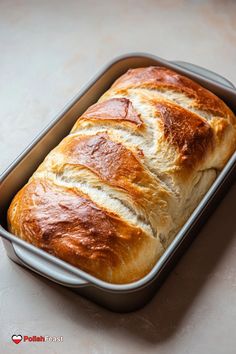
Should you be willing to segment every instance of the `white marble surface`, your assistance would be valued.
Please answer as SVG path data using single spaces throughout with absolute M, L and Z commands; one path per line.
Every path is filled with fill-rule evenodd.
M 0 0 L 0 172 L 4 169 L 58 111 L 102 65 L 118 54 L 134 51 L 147 51 L 169 59 L 185 60 L 204 66 L 225 76 L 236 84 L 236 1 L 207 1 L 156 0 L 142 1 L 46 1 Z M 193 244 L 151 302 L 140 311 L 129 314 L 113 314 L 66 290 L 20 268 L 8 260 L 0 242 L 0 354 L 20 353 L 123 354 L 155 353 L 162 354 L 234 354 L 236 350 L 235 328 L 236 324 L 236 237 L 235 214 L 236 186 L 234 185 Z M 21 343 L 17 345 L 11 342 L 11 334 L 64 336 L 64 343 Z

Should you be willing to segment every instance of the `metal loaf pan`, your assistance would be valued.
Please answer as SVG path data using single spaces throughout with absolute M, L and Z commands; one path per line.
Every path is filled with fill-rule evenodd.
M 54 148 L 69 131 L 79 116 L 105 92 L 114 81 L 118 77 L 130 68 L 159 65 L 172 69 L 195 80 L 220 97 L 236 112 L 236 91 L 234 87 L 229 81 L 214 73 L 188 63 L 167 61 L 158 57 L 148 54 L 136 53 L 122 56 L 114 60 L 102 69 L 46 128 L 33 141 L 26 149 L 10 166 L 0 177 L 0 233 L 9 258 L 21 265 L 55 282 L 72 289 L 78 293 L 113 311 L 122 312 L 127 312 L 135 310 L 143 306 L 154 294 L 161 283 L 206 219 L 235 178 L 236 172 L 236 152 L 231 158 L 212 186 L 168 248 L 148 275 L 135 282 L 123 285 L 109 284 L 92 276 L 14 236 L 7 231 L 6 214 L 11 200 L 16 193 L 25 183 L 52 148 Z

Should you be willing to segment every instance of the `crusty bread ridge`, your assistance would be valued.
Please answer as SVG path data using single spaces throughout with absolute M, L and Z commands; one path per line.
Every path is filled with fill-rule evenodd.
M 236 148 L 236 120 L 233 113 L 222 100 L 192 80 L 164 67 L 149 67 L 130 70 L 118 79 L 106 93 L 78 119 L 69 135 L 63 139 L 57 147 L 51 151 L 27 183 L 15 196 L 8 211 L 8 221 L 9 229 L 13 234 L 103 280 L 114 283 L 127 283 L 140 279 L 149 272 L 197 205 Z

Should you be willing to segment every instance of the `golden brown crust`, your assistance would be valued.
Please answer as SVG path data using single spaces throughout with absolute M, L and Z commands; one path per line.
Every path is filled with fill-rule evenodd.
M 143 243 L 155 245 L 155 240 L 149 239 L 140 228 L 130 225 L 111 213 L 95 204 L 86 196 L 80 193 L 76 189 L 59 187 L 45 180 L 36 179 L 32 181 L 22 189 L 20 193 L 13 201 L 9 210 L 9 215 L 11 218 L 11 230 L 21 236 L 25 240 L 33 243 L 37 246 L 56 256 L 101 278 L 119 283 L 128 276 L 130 281 L 138 280 L 140 273 L 144 275 L 151 269 L 150 265 L 147 269 L 144 264 L 142 269 L 133 268 L 127 276 L 120 269 L 123 263 L 129 269 L 129 264 L 133 259 L 134 263 L 140 257 L 139 253 Z M 156 255 L 154 251 L 152 262 L 153 267 Z M 132 255 L 128 251 L 132 249 Z M 15 212 L 12 210 L 16 208 Z
M 105 126 L 109 127 L 110 123 L 118 128 L 122 126 L 132 131 L 136 130 L 141 132 L 146 129 L 140 116 L 134 108 L 131 101 L 128 99 L 123 97 L 121 98 L 112 98 L 107 100 L 103 102 L 97 103 L 88 108 L 85 112 L 77 121 L 72 129 L 72 133 L 79 131 L 84 128 L 91 129 L 91 127 L 98 125 Z
M 89 108 L 87 110 L 79 119 L 79 121 L 83 119 L 91 119 L 108 120 L 127 121 L 135 124 L 139 126 L 142 124 L 142 120 L 140 119 L 140 115 L 135 111 L 131 102 L 131 101 L 125 98 L 114 98 L 104 102 L 95 104 Z
M 130 180 L 130 182 L 139 182 L 143 176 L 143 170 L 139 162 L 132 152 L 126 148 L 120 143 L 113 141 L 105 134 L 100 134 L 96 135 L 79 137 L 79 136 L 73 138 L 66 142 L 61 148 L 66 155 L 67 153 L 69 161 L 88 167 L 97 173 L 104 179 L 110 181 L 111 183 L 116 182 L 123 186 L 124 184 L 123 179 Z
M 108 135 L 104 134 L 96 134 L 98 135 L 86 136 L 79 136 L 67 139 L 60 147 L 61 152 L 66 155 L 68 164 L 80 165 L 88 168 L 98 175 L 102 179 L 108 183 L 115 186 L 131 192 L 134 188 L 135 185 L 143 186 L 147 186 L 150 181 L 149 177 L 134 153 L 121 144 L 110 139 Z M 143 152 L 141 150 L 137 152 L 140 157 L 143 157 Z
M 177 147 L 179 151 L 179 162 L 192 167 L 196 162 L 199 163 L 210 147 L 213 147 L 213 131 L 208 122 L 192 112 L 168 102 L 156 103 L 157 114 L 163 123 L 164 137 L 169 143 Z
M 118 79 L 96 104 L 90 107 L 76 122 L 71 132 L 46 158 L 28 182 L 18 193 L 13 200 L 8 211 L 9 230 L 19 237 L 103 280 L 114 283 L 127 283 L 139 279 L 148 273 L 160 256 L 190 215 L 236 148 L 236 120 L 230 109 L 216 96 L 188 78 L 162 67 L 150 67 L 130 70 Z

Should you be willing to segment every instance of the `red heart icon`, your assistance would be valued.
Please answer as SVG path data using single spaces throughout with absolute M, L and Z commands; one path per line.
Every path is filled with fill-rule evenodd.
M 12 335 L 12 340 L 15 344 L 19 344 L 22 340 L 22 336 L 20 335 Z

